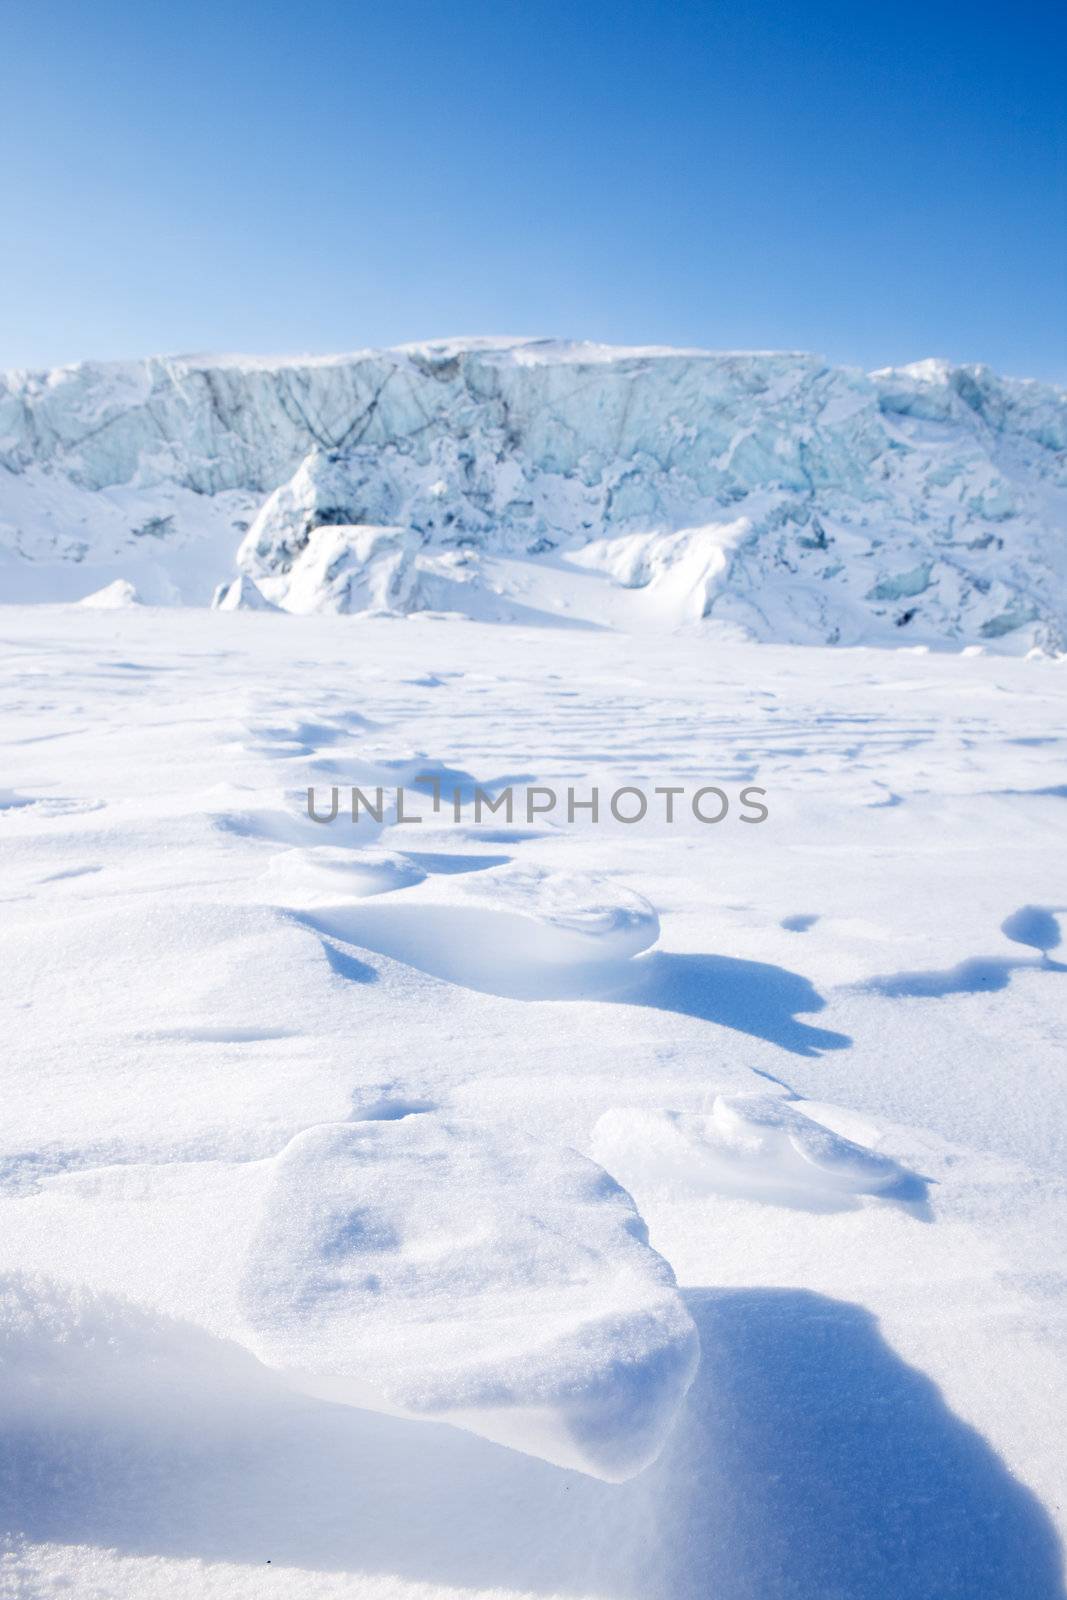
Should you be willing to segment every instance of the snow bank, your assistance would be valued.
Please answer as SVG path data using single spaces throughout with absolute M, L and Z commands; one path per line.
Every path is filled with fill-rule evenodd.
M 645 1228 L 630 1198 L 595 1165 L 568 1149 L 424 1114 L 396 1120 L 316 1127 L 296 1137 L 277 1160 L 274 1186 L 246 1267 L 244 1298 L 250 1344 L 261 1357 L 316 1395 L 362 1406 L 378 1397 L 407 1413 L 449 1421 L 528 1453 L 613 1481 L 631 1477 L 656 1457 L 696 1368 L 697 1340 L 667 1264 L 647 1246 Z
M 905 652 L 711 648 L 700 630 L 669 641 L 531 631 L 507 640 L 473 624 L 413 626 L 141 608 L 115 612 L 5 607 L 0 683 L 4 1051 L 0 1173 L 2 1267 L 78 1283 L 0 1316 L 0 1504 L 18 1537 L 0 1570 L 28 1595 L 204 1596 L 426 1600 L 428 1595 L 797 1600 L 1059 1595 L 1065 1366 L 1054 1338 L 1067 1305 L 1062 1039 L 1066 1037 L 1063 672 L 1050 662 Z M 569 1471 L 433 1416 L 358 1410 L 359 1361 L 396 1369 L 399 1391 L 464 1375 L 520 1390 L 502 1408 L 480 1391 L 475 1424 L 523 1445 L 629 1451 L 639 1402 L 663 1428 L 671 1391 L 638 1308 L 671 1303 L 620 1199 L 573 1207 L 559 1166 L 503 1157 L 528 1136 L 588 1153 L 624 1184 L 680 1283 L 703 1340 L 702 1363 L 658 1460 L 624 1485 Z M 279 1309 L 293 1284 L 311 1285 L 280 1364 L 333 1349 L 351 1355 L 355 1406 L 313 1397 L 232 1344 L 254 1338 L 236 1301 L 283 1149 L 314 1125 L 358 1126 L 381 1158 L 352 1192 L 304 1174 L 309 1231 L 275 1255 L 266 1240 L 253 1278 L 267 1325 L 285 1346 Z M 707 837 L 664 825 L 596 829 L 471 816 L 474 783 L 675 784 L 698 772 L 732 786 L 756 771 L 782 824 Z M 843 1161 L 810 1160 L 747 1105 L 739 1132 L 711 1120 L 714 1099 L 773 1084 L 834 1100 L 784 1099 L 774 1106 Z M 350 826 L 347 784 L 406 784 L 423 825 Z M 929 1226 L 869 1164 L 876 1151 L 932 1178 Z M 419 1124 L 486 1129 L 496 1156 L 407 1146 Z M 421 882 L 357 897 L 384 865 L 379 845 L 426 872 Z M 346 786 L 336 828 L 308 821 L 305 784 Z M 336 1254 L 319 1247 L 333 1193 L 352 1228 Z M 656 925 L 619 883 L 638 885 L 663 920 L 662 947 L 629 955 Z M 393 1149 L 404 1172 L 398 1209 L 379 1203 Z M 540 1434 L 524 1386 L 544 1379 L 549 1404 Z M 590 961 L 559 960 L 563 935 L 587 938 Z M 396 1351 L 375 1330 L 379 1308 L 400 1328 Z M 440 776 L 443 812 L 434 822 L 429 789 L 414 778 Z M 280 1236 L 288 1224 L 280 1183 L 270 1204 Z M 466 796 L 465 822 L 451 823 L 451 787 Z M 525 936 L 543 942 L 543 959 L 522 961 Z M 400 1292 L 425 1267 L 427 1296 Z

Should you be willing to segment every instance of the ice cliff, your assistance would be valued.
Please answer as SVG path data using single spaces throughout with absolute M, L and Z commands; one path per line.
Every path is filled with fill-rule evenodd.
M 724 621 L 759 637 L 799 642 L 973 644 L 1016 651 L 1067 640 L 1067 392 L 936 361 L 866 374 L 801 354 L 619 349 L 548 341 L 466 340 L 324 359 L 164 358 L 0 375 L 0 592 L 6 598 L 78 599 L 116 577 L 132 580 L 144 601 L 207 603 L 214 587 L 243 573 L 253 594 L 291 611 L 453 611 L 499 619 L 548 612 L 666 627 Z

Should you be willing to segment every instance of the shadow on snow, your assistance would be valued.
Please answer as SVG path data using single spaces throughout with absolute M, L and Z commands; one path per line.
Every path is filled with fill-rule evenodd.
M 4 1430 L 0 1445 L 0 1508 L 5 1524 L 27 1539 L 104 1547 L 126 1554 L 401 1577 L 441 1585 L 635 1600 L 922 1600 L 1065 1600 L 1058 1541 L 1044 1508 L 979 1434 L 950 1411 L 936 1386 L 892 1352 L 871 1315 L 857 1306 L 799 1290 L 691 1290 L 686 1297 L 701 1332 L 703 1363 L 661 1459 L 631 1482 L 615 1486 L 559 1469 L 439 1423 L 417 1422 L 298 1397 L 235 1345 L 105 1296 L 50 1294 L 36 1281 L 7 1332 L 13 1361 L 0 1365 Z

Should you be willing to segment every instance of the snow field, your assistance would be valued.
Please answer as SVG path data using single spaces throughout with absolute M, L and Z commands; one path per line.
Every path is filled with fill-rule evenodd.
M 1062 668 L 1056 662 L 733 647 L 517 630 L 503 660 L 499 635 L 474 625 L 64 607 L 0 613 L 0 728 L 8 758 L 3 811 L 4 1119 L 0 1132 L 1 1496 L 12 1539 L 3 1579 L 36 1594 L 288 1596 L 826 1600 L 824 1596 L 1060 1600 L 1065 1190 L 1060 1041 L 1067 1031 L 1062 945 Z M 413 780 L 427 770 L 459 783 L 760 782 L 771 810 L 763 827 L 451 825 Z M 308 820 L 307 785 L 410 782 L 421 824 Z

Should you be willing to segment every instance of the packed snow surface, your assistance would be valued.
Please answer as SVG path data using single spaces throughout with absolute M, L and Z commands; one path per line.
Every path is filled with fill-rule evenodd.
M 750 637 L 788 642 L 983 644 L 1010 654 L 1064 645 L 1067 629 L 1067 392 L 937 360 L 866 374 L 802 354 L 623 349 L 547 340 L 463 340 L 314 360 L 166 358 L 0 375 L 0 580 L 9 598 L 72 600 L 123 579 L 151 603 L 207 603 L 219 587 L 226 608 L 275 604 L 291 612 L 442 612 L 495 621 L 559 620 L 661 631 L 713 622 Z
M 141 605 L 0 608 L 0 960 L 0 1095 L 0 1593 L 86 1600 L 815 1600 L 1064 1600 L 1067 1261 L 1065 660 L 1050 656 L 752 644 L 704 629 L 665 635 L 384 616 L 154 606 L 138 580 Z M 656 800 L 636 823 L 566 805 L 633 786 L 649 791 L 717 786 L 730 803 L 720 823 Z M 567 392 L 574 355 L 533 349 L 477 357 Z M 277 370 L 219 367 L 220 414 L 247 384 L 269 397 Z M 1045 412 L 1011 389 L 993 420 L 1041 431 Z M 881 380 L 887 392 L 946 399 L 938 374 Z M 129 369 L 121 416 L 154 406 L 151 378 Z M 352 362 L 307 376 L 349 395 Z M 626 572 L 659 571 L 653 550 L 632 546 Z M 739 796 L 761 789 L 767 818 L 754 825 Z M 559 797 L 530 817 L 521 796 Z M 680 406 L 691 367 L 676 357 Z M 479 791 L 499 808 L 474 820 Z

